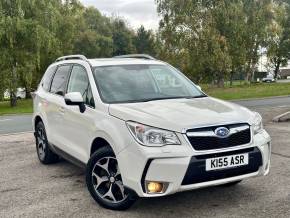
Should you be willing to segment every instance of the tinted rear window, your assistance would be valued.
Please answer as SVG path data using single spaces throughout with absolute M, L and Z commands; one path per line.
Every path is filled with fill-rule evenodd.
M 45 91 L 49 91 L 50 86 L 52 77 L 56 69 L 56 66 L 52 66 L 50 67 L 49 67 L 45 73 L 42 83 L 42 86 Z
M 63 66 L 59 66 L 56 72 L 52 82 L 50 92 L 53 93 L 63 96 L 65 92 L 67 79 L 68 77 L 70 67 L 69 65 L 65 65 Z

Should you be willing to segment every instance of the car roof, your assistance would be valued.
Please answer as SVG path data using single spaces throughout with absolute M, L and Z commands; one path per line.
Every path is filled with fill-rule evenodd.
M 151 56 L 146 54 L 133 54 L 116 56 L 111 58 L 102 58 L 88 59 L 83 55 L 77 54 L 75 55 L 70 55 L 64 56 L 57 58 L 55 62 L 50 65 L 51 66 L 59 65 L 64 64 L 81 64 L 85 62 L 90 64 L 91 67 L 104 66 L 125 65 L 134 65 L 139 64 L 146 65 L 152 64 L 157 65 L 155 64 L 162 65 L 168 65 L 165 62 L 158 60 Z
M 141 64 L 145 65 L 150 64 L 166 65 L 167 64 L 163 62 L 158 60 L 153 60 L 137 58 L 100 58 L 98 59 L 88 59 L 88 62 L 94 67 L 101 66 L 105 66 L 124 65 L 132 65 L 137 64 L 137 65 Z

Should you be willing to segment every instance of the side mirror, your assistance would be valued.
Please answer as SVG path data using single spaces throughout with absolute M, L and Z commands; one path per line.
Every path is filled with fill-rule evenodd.
M 65 99 L 65 103 L 68 105 L 75 106 L 79 106 L 79 109 L 81 113 L 84 113 L 86 109 L 83 98 L 81 94 L 82 93 L 76 92 L 69 92 L 71 93 L 67 93 L 64 98 Z

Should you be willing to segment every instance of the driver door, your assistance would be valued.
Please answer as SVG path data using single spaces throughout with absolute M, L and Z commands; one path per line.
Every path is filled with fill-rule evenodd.
M 81 65 L 75 64 L 72 68 L 70 77 L 68 83 L 67 89 L 67 93 L 74 92 L 79 92 L 83 97 L 86 108 L 85 112 L 81 113 L 78 106 L 73 106 L 65 105 L 65 112 L 63 122 L 63 126 L 65 126 L 63 131 L 64 137 L 66 141 L 66 151 L 72 156 L 84 162 L 87 158 L 87 149 L 91 142 L 90 140 L 92 133 L 96 127 L 94 123 L 95 106 L 94 99 L 92 94 L 90 82 L 88 77 L 87 72 L 85 67 Z

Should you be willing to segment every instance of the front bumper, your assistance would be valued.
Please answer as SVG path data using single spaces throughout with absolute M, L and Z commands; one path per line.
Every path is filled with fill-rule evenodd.
M 251 143 L 246 145 L 223 149 L 206 151 L 195 151 L 189 143 L 185 135 L 177 134 L 183 145 L 172 145 L 159 148 L 145 147 L 138 144 L 132 141 L 128 147 L 117 155 L 118 160 L 123 182 L 125 186 L 135 191 L 141 197 L 156 197 L 171 194 L 182 191 L 223 184 L 240 180 L 251 177 L 258 176 L 267 175 L 270 167 L 271 145 L 271 139 L 267 132 L 264 130 L 253 136 Z M 245 153 L 246 150 L 250 157 L 249 167 L 238 167 L 234 169 L 223 170 L 218 173 L 214 171 L 210 173 L 205 172 L 204 167 L 205 159 L 215 156 L 225 156 L 229 154 L 238 154 Z M 158 194 L 150 194 L 146 193 L 145 182 L 150 181 L 163 182 L 167 184 L 165 192 Z

